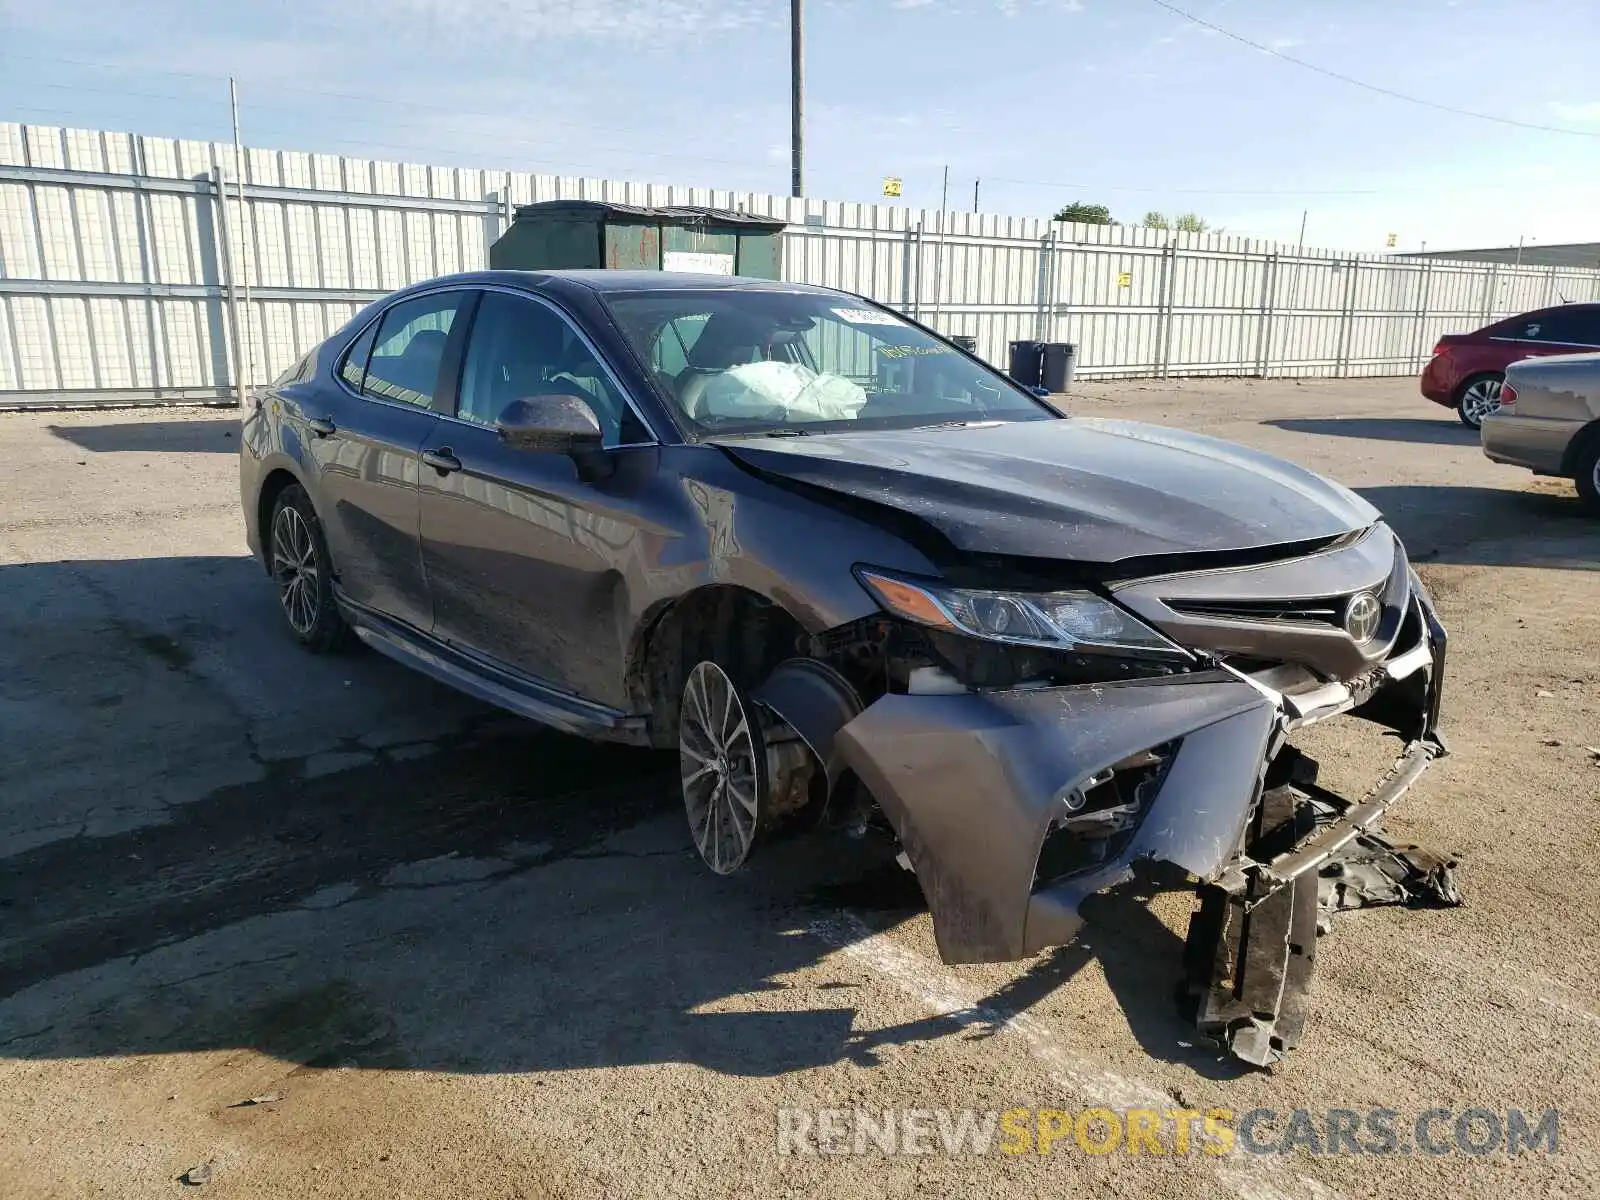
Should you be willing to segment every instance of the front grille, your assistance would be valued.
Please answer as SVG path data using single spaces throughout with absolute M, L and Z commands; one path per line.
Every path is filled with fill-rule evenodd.
M 1294 622 L 1326 625 L 1341 629 L 1344 597 L 1303 600 L 1208 600 L 1186 599 L 1166 601 L 1173 611 L 1195 616 L 1257 621 Z

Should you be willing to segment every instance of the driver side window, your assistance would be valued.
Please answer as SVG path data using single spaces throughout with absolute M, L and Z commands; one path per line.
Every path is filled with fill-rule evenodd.
M 558 313 L 541 303 L 500 292 L 484 292 L 473 322 L 463 363 L 457 414 L 458 418 L 492 428 L 512 401 L 550 394 L 577 396 L 585 401 L 598 416 L 605 446 L 648 440 L 648 436 L 581 337 Z

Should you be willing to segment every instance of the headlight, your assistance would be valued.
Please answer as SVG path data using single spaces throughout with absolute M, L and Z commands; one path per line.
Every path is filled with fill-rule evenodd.
M 1085 591 L 1032 593 L 960 588 L 894 576 L 862 566 L 856 572 L 859 579 L 886 610 L 918 624 L 987 640 L 1065 650 L 1098 651 L 1188 659 L 1187 652 L 1106 599 Z

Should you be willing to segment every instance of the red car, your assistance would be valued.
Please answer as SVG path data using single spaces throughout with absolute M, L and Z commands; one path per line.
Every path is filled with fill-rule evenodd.
M 1421 376 L 1420 389 L 1425 398 L 1454 409 L 1463 423 L 1473 429 L 1479 428 L 1483 417 L 1498 410 L 1505 369 L 1510 363 L 1524 358 L 1600 350 L 1600 303 L 1572 303 L 1535 311 L 1498 321 L 1472 333 L 1443 335 Z

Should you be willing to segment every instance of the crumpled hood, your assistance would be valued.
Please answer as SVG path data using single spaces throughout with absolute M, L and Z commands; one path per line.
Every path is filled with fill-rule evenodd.
M 1379 513 L 1348 489 L 1289 462 L 1233 443 L 1165 427 L 1112 419 L 1072 418 L 941 429 L 869 431 L 772 438 L 717 439 L 722 449 L 755 470 L 863 499 L 914 515 L 935 528 L 960 550 L 1105 564 L 1143 556 L 1253 549 L 1338 536 L 1377 521 Z

